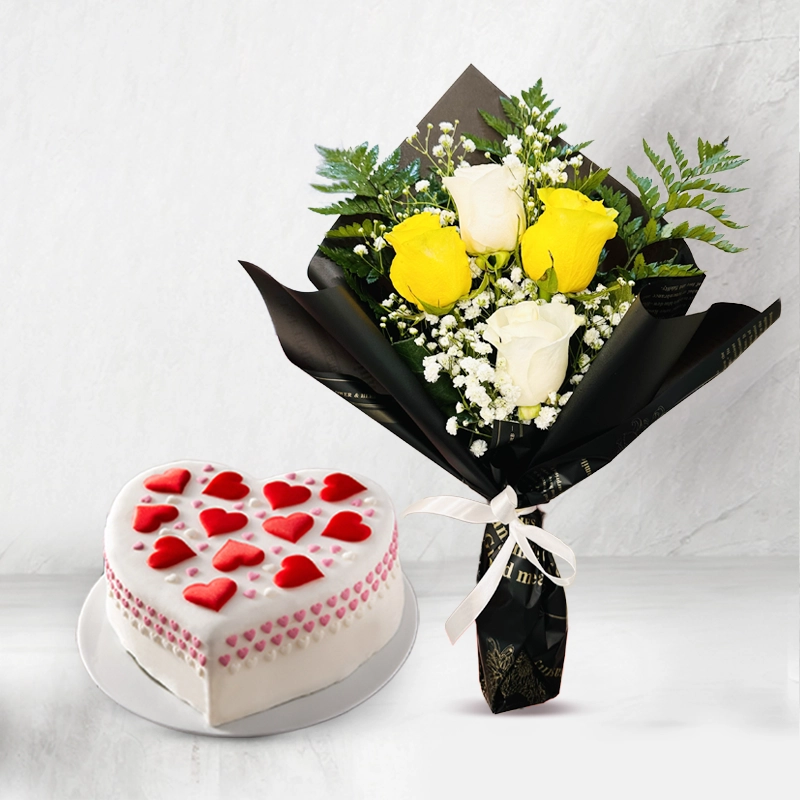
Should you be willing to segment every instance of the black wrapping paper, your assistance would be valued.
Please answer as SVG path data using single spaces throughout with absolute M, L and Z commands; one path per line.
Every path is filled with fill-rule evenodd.
M 638 296 L 549 431 L 512 423 L 496 423 L 491 448 L 480 461 L 469 454 L 467 437 L 446 434 L 444 417 L 429 395 L 420 376 L 414 376 L 346 285 L 340 269 L 317 251 L 307 271 L 318 292 L 298 292 L 285 287 L 253 263 L 241 262 L 265 300 L 283 350 L 291 361 L 488 500 L 509 484 L 517 493 L 519 507 L 542 505 L 607 464 L 655 421 L 726 368 L 780 316 L 780 300 L 761 313 L 744 305 L 720 303 L 699 314 L 686 315 L 704 276 L 656 279 L 637 284 Z M 536 568 L 515 548 L 496 592 L 476 621 L 481 687 L 491 710 L 496 713 L 546 701 L 559 693 L 567 640 L 566 594 Z M 499 113 L 501 91 L 470 66 L 418 125 L 458 119 L 462 130 L 481 136 L 494 136 L 477 113 L 477 108 Z M 486 525 L 479 561 L 478 580 L 484 574 L 509 532 L 503 524 Z M 559 574 L 553 555 L 533 546 L 546 572 Z M 606 182 L 627 194 L 635 213 L 640 206 L 638 198 L 610 177 Z M 685 242 L 675 242 L 685 263 L 695 263 Z M 539 509 L 525 520 L 541 526 L 543 515 Z M 405 143 L 400 149 L 406 162 L 415 155 Z M 585 159 L 583 170 L 595 166 Z

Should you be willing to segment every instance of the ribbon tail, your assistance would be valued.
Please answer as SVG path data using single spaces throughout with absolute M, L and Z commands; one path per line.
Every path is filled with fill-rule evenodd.
M 576 576 L 577 568 L 576 558 L 573 550 L 565 543 L 552 534 L 537 526 L 528 526 L 518 522 L 510 525 L 510 530 L 517 543 L 525 556 L 546 578 L 556 585 L 563 587 L 571 586 Z M 547 572 L 539 561 L 530 545 L 529 540 L 541 547 L 566 561 L 572 567 L 572 573 L 566 577 L 557 577 Z
M 445 629 L 451 644 L 455 643 L 487 605 L 500 583 L 514 545 L 514 538 L 509 536 L 497 554 L 494 560 L 479 582 L 449 617 L 445 624 Z

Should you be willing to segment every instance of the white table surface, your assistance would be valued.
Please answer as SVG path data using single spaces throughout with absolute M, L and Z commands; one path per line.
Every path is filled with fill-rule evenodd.
M 637 798 L 796 798 L 798 794 L 798 566 L 795 558 L 766 557 L 715 561 L 697 558 L 581 559 L 579 579 L 568 591 L 570 630 L 561 696 L 543 705 L 493 717 L 478 688 L 476 647 L 469 633 L 453 648 L 443 632 L 443 621 L 471 584 L 475 563 L 405 564 L 419 597 L 421 622 L 416 646 L 403 670 L 373 699 L 345 715 L 312 728 L 265 739 L 225 740 L 195 737 L 160 728 L 116 706 L 92 682 L 81 664 L 75 641 L 75 625 L 83 599 L 98 576 L 0 576 L 0 796 L 5 800 L 36 798 L 258 798 L 421 798 L 454 797 L 515 798 L 544 796 Z

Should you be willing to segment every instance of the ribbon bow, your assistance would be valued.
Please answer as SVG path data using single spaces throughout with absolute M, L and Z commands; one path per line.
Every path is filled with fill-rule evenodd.
M 576 559 L 573 550 L 561 540 L 538 526 L 523 523 L 519 517 L 534 510 L 536 506 L 516 508 L 517 497 L 513 488 L 508 486 L 487 503 L 451 496 L 439 496 L 425 498 L 411 505 L 403 512 L 403 516 L 414 513 L 432 513 L 467 522 L 480 523 L 500 522 L 507 526 L 509 535 L 486 572 L 476 586 L 454 611 L 444 625 L 449 639 L 453 645 L 487 605 L 497 588 L 516 544 L 528 560 L 548 579 L 556 585 L 566 587 L 572 583 L 576 574 Z M 530 541 L 565 560 L 572 568 L 572 574 L 565 578 L 551 575 L 543 568 L 531 546 Z

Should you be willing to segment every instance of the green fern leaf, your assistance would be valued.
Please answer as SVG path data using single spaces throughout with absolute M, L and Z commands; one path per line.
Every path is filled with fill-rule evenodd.
M 688 167 L 688 160 L 672 134 L 668 132 L 667 137 L 672 154 L 682 178 L 685 177 L 685 172 Z
M 715 229 L 709 226 L 701 225 L 692 226 L 685 221 L 671 227 L 667 226 L 661 231 L 661 240 L 674 239 L 693 239 L 705 242 L 723 251 L 731 253 L 741 252 L 746 249 L 738 247 L 723 239 L 721 234 L 716 233 Z
M 528 123 L 525 113 L 520 108 L 518 98 L 513 97 L 510 99 L 501 97 L 500 102 L 505 114 L 514 125 L 521 129 L 525 127 Z
M 346 272 L 352 273 L 360 278 L 366 278 L 369 274 L 373 267 L 372 263 L 365 257 L 359 256 L 350 249 L 338 247 L 330 247 L 322 245 L 319 248 L 320 252 L 342 268 Z
M 628 177 L 635 185 L 639 192 L 640 198 L 646 210 L 650 213 L 658 203 L 660 198 L 658 188 L 654 186 L 652 180 L 645 176 L 639 176 L 628 166 L 627 173 Z
M 500 141 L 487 139 L 469 134 L 465 134 L 466 138 L 471 140 L 475 145 L 478 152 L 487 152 L 499 158 L 504 155 L 504 150 Z
M 377 202 L 370 198 L 361 198 L 360 197 L 340 201 L 325 207 L 313 207 L 309 209 L 315 212 L 327 215 L 346 215 L 377 214 L 383 217 L 383 211 Z
M 367 182 L 363 182 L 359 180 L 349 180 L 347 181 L 339 181 L 329 184 L 311 184 L 311 187 L 323 193 L 354 193 L 361 196 L 368 197 L 377 197 L 379 193 L 374 186 Z
M 337 238 L 361 238 L 365 236 L 369 236 L 378 223 L 369 219 L 364 219 L 363 221 L 345 225 L 327 232 L 325 236 L 330 239 Z
M 668 191 L 674 180 L 672 169 L 666 162 L 666 160 L 658 156 L 652 149 L 647 142 L 643 138 L 643 148 L 648 158 L 656 169 Z
M 590 174 L 583 178 L 579 178 L 577 175 L 568 183 L 567 187 L 583 193 L 588 196 L 595 192 L 609 174 L 611 169 L 600 169 L 590 173 Z
M 398 171 L 401 153 L 400 149 L 398 148 L 378 166 L 375 169 L 371 177 L 374 183 L 379 186 L 385 185 L 394 175 Z
M 498 133 L 504 138 L 516 133 L 517 129 L 510 123 L 485 111 L 479 110 L 480 115 L 486 124 Z

